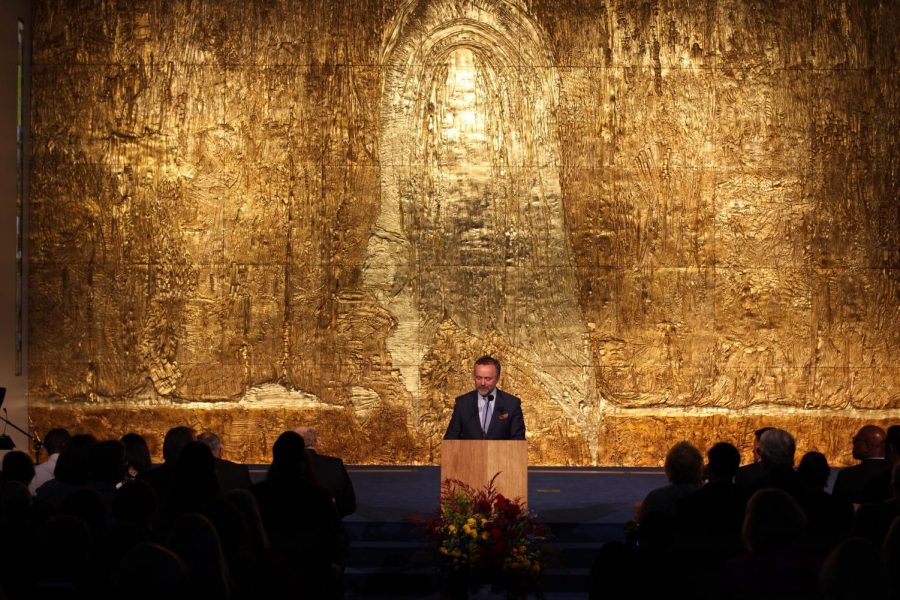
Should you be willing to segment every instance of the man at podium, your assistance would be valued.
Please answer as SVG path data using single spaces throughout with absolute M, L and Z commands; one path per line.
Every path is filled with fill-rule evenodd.
M 476 389 L 456 398 L 454 409 L 444 439 L 491 440 L 525 440 L 525 426 L 520 399 L 497 388 L 501 370 L 500 362 L 488 354 L 476 360 L 474 366 L 474 380 Z

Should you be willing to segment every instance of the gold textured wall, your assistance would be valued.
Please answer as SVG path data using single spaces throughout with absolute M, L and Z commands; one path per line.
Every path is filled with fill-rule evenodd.
M 900 126 L 900 6 L 896 2 L 816 1 L 381 0 L 39 2 L 34 17 L 28 357 L 31 420 L 39 433 L 57 424 L 106 436 L 139 430 L 157 447 L 166 428 L 183 423 L 220 431 L 232 458 L 263 462 L 277 433 L 302 423 L 317 425 L 325 449 L 353 462 L 435 462 L 454 396 L 470 389 L 471 360 L 489 351 L 504 362 L 503 387 L 523 398 L 533 464 L 659 464 L 669 444 L 686 438 L 703 447 L 722 438 L 748 448 L 754 427 L 775 423 L 796 433 L 799 450 L 822 449 L 834 463 L 848 462 L 851 433 L 863 423 L 900 422 Z

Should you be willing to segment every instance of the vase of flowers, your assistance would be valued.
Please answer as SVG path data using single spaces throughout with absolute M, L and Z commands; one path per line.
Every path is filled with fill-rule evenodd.
M 540 542 L 546 538 L 546 531 L 533 514 L 526 509 L 520 500 L 506 498 L 494 488 L 496 474 L 486 488 L 478 490 L 456 480 L 448 479 L 442 483 L 440 510 L 438 515 L 428 523 L 429 534 L 437 549 L 439 570 L 442 578 L 444 598 L 466 598 L 470 590 L 482 585 L 488 585 L 505 590 L 508 597 L 523 597 L 529 592 L 539 592 L 538 585 L 542 567 Z

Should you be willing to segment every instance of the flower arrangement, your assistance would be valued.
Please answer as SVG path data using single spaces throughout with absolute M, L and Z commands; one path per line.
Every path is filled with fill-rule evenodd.
M 507 587 L 521 590 L 536 589 L 541 570 L 541 550 L 539 544 L 546 536 L 546 531 L 533 514 L 526 510 L 520 501 L 507 499 L 494 488 L 495 476 L 484 490 L 476 490 L 460 481 L 448 479 L 442 483 L 440 514 L 429 522 L 429 533 L 437 548 L 441 566 L 445 574 L 459 581 L 505 583 Z

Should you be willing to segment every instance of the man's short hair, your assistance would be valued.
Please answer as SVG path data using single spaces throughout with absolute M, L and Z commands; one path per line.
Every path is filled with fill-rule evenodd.
M 771 430 L 776 429 L 773 427 L 769 426 L 765 426 L 760 428 L 759 428 L 754 431 L 754 435 L 756 440 L 759 440 L 764 433 Z
M 793 466 L 796 447 L 794 439 L 789 432 L 780 429 L 774 428 L 761 435 L 759 442 L 759 454 L 763 461 L 776 466 Z
M 783 490 L 775 488 L 766 488 L 755 492 L 748 502 L 742 529 L 742 539 L 746 548 L 752 552 L 769 552 L 788 548 L 805 531 L 807 520 L 805 514 L 793 497 Z
M 888 427 L 886 431 L 885 445 L 886 453 L 890 452 L 895 457 L 900 458 L 900 425 L 893 425 Z
M 63 428 L 53 428 L 44 436 L 44 447 L 46 448 L 48 455 L 56 454 L 61 452 L 63 448 L 70 438 L 69 432 Z
M 500 375 L 501 369 L 501 365 L 499 361 L 493 357 L 489 355 L 484 355 L 475 361 L 475 366 L 482 365 L 493 365 L 495 368 L 497 377 L 501 376 Z
M 92 481 L 112 482 L 117 483 L 121 482 L 127 471 L 126 458 L 126 449 L 124 443 L 118 440 L 104 440 L 93 445 L 88 452 L 88 468 L 89 476 Z
M 195 440 L 195 430 L 187 426 L 180 426 L 170 429 L 165 436 L 163 446 L 163 458 L 167 462 L 176 460 L 183 449 L 186 445 Z
M 4 456 L 2 462 L 2 472 L 0 472 L 0 481 L 18 481 L 27 487 L 31 482 L 35 475 L 35 466 L 30 456 L 24 452 L 13 450 Z
M 797 472 L 801 479 L 809 486 L 817 490 L 821 490 L 826 487 L 830 474 L 830 467 L 824 454 L 814 451 L 810 451 L 803 455 L 797 468 Z
M 665 462 L 665 471 L 671 484 L 699 483 L 702 479 L 703 459 L 698 449 L 688 442 L 683 441 L 674 445 L 667 454 Z
M 707 453 L 708 461 L 708 475 L 710 479 L 725 480 L 730 480 L 734 478 L 740 464 L 740 453 L 735 446 L 727 442 L 718 442 L 709 449 Z
M 208 446 L 214 457 L 220 458 L 222 449 L 220 438 L 214 433 L 210 431 L 206 431 L 197 436 L 197 441 L 201 442 L 207 446 Z

